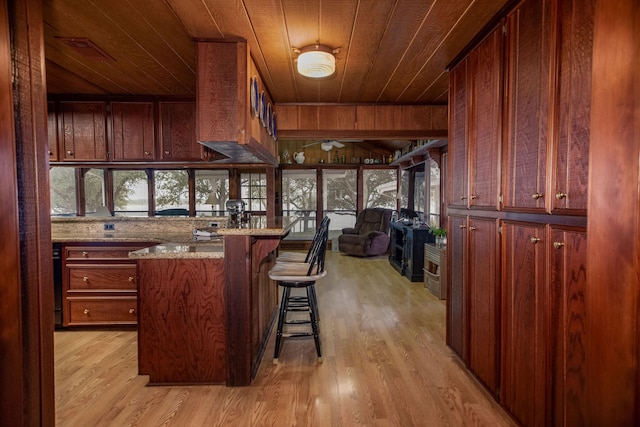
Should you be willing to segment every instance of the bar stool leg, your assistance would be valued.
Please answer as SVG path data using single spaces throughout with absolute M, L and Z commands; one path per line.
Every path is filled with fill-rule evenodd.
M 313 335 L 315 343 L 318 360 L 318 363 L 322 363 L 321 345 L 320 341 L 319 332 L 319 325 L 317 315 L 317 302 L 315 296 L 314 285 L 307 286 L 307 294 L 309 301 L 309 310 Z
M 277 333 L 276 338 L 274 355 L 274 359 L 273 363 L 277 365 L 282 343 L 283 327 L 286 317 L 290 292 L 290 288 L 284 285 L 282 296 L 277 327 Z

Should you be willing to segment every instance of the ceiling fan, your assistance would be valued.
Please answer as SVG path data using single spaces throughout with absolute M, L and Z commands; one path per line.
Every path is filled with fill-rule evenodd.
M 302 146 L 302 148 L 303 148 L 319 144 L 321 145 L 321 149 L 325 151 L 330 151 L 335 148 L 344 148 L 345 146 L 344 144 L 338 141 L 334 140 L 328 140 L 324 141 L 318 141 Z

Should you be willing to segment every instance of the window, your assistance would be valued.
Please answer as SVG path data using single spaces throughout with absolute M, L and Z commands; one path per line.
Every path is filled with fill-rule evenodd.
M 317 193 L 317 184 L 316 170 L 284 170 L 282 174 L 282 216 L 296 216 L 302 219 L 295 224 L 293 232 L 302 233 L 315 233 L 316 225 Z
M 58 216 L 73 216 L 77 214 L 76 181 L 76 169 L 71 167 L 54 167 L 50 169 L 50 203 L 51 215 Z
M 354 169 L 323 169 L 323 208 L 324 212 L 331 220 L 330 225 L 330 229 L 335 230 L 339 230 L 346 227 L 351 227 L 355 224 L 357 204 L 357 171 Z
M 440 226 L 440 205 L 441 201 L 440 194 L 441 178 L 440 176 L 441 172 L 439 166 L 434 160 L 430 159 L 427 163 L 429 170 L 429 180 L 428 203 L 428 218 L 424 220 L 429 224 Z
M 241 197 L 245 202 L 247 211 L 254 213 L 266 213 L 266 173 L 252 172 L 247 172 L 245 173 L 241 173 Z
M 176 212 L 185 211 L 188 217 L 189 205 L 189 175 L 187 170 L 157 170 L 153 172 L 154 174 L 154 190 L 155 208 L 156 212 L 170 210 Z
M 83 178 L 85 193 L 85 215 L 89 216 L 98 213 L 100 208 L 104 207 L 106 203 L 105 192 L 105 171 L 102 169 L 90 169 L 86 171 Z
M 148 179 L 145 170 L 113 170 L 114 203 L 115 207 L 114 211 L 115 215 L 126 216 L 148 216 L 149 207 L 148 192 Z
M 396 209 L 397 179 L 397 171 L 393 169 L 363 169 L 363 204 L 365 208 L 379 207 L 383 208 Z
M 228 170 L 222 170 L 213 169 L 209 170 L 195 170 L 195 184 L 196 216 L 224 216 L 226 202 L 229 198 L 229 174 Z

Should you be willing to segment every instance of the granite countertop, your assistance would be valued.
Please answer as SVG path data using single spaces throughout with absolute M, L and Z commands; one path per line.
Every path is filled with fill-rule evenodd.
M 169 243 L 159 244 L 151 247 L 138 250 L 129 253 L 129 258 L 134 259 L 161 259 L 176 258 L 183 259 L 206 258 L 224 258 L 224 249 L 221 239 L 216 242 L 197 242 L 200 244 L 192 244 Z

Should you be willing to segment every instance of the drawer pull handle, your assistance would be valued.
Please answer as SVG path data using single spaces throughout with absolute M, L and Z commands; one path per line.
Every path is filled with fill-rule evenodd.
M 535 237 L 531 237 L 530 240 L 531 243 L 534 244 L 538 244 L 536 243 L 540 242 L 540 238 Z
M 535 200 L 537 200 L 543 197 L 543 194 L 537 193 L 537 192 L 533 194 L 532 197 Z
M 556 199 L 560 200 L 566 198 L 567 196 L 567 194 L 563 192 L 557 192 L 555 196 L 556 198 Z
M 129 310 L 129 314 L 133 314 L 135 313 L 135 309 L 134 308 L 130 308 Z
M 476 231 L 477 229 L 477 228 L 472 226 L 468 228 L 470 229 L 468 230 L 472 231 Z
M 472 200 L 474 200 L 478 198 L 480 196 L 476 195 L 471 195 L 470 198 Z
M 134 277 L 133 276 L 129 276 L 128 279 L 129 282 L 133 282 L 134 281 Z
M 462 224 L 460 225 L 459 226 L 460 229 L 465 229 L 466 227 L 467 226 Z
M 87 315 L 90 313 L 90 310 L 86 308 L 85 308 L 83 312 L 86 316 Z
M 554 242 L 553 245 L 555 249 L 559 249 L 565 245 L 564 243 L 560 242 Z
M 82 255 L 83 257 L 87 257 L 88 256 L 88 252 L 86 251 L 82 251 Z
M 89 280 L 90 279 L 86 276 L 84 276 L 83 279 L 84 282 L 88 282 Z
M 463 195 L 464 196 L 460 196 L 460 200 L 466 200 L 467 198 L 467 197 Z

